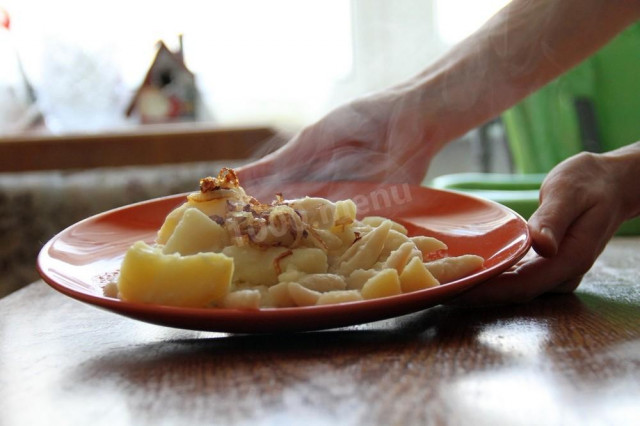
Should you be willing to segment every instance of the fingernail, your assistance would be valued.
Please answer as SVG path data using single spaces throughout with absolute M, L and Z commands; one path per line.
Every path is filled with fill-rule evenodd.
M 555 239 L 554 236 L 553 232 L 550 228 L 546 227 L 542 227 L 541 232 L 544 235 L 551 239 Z
M 544 226 L 541 230 L 541 234 L 545 236 L 551 243 L 554 252 L 558 251 L 557 250 L 557 244 L 555 236 L 553 232 L 550 228 Z

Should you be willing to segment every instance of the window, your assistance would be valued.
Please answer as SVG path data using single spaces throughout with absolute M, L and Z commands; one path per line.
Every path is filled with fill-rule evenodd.
M 180 1 L 156 0 L 93 2 L 81 0 L 4 0 L 3 5 L 12 17 L 10 40 L 36 93 L 38 105 L 45 115 L 50 130 L 57 132 L 97 130 L 127 125 L 124 112 L 154 57 L 156 41 L 162 40 L 172 49 L 177 48 L 178 34 L 183 34 L 186 65 L 194 72 L 204 106 L 200 111 L 199 118 L 225 124 L 256 123 L 298 127 L 315 120 L 334 106 L 358 95 L 388 86 L 419 71 L 438 56 L 452 43 L 486 19 L 504 0 L 471 1 L 455 0 L 308 0 L 303 2 L 294 0 Z M 457 16 L 456 11 L 471 9 L 475 12 Z

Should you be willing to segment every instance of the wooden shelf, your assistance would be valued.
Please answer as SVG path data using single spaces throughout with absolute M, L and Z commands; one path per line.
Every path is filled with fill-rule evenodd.
M 0 137 L 0 172 L 12 172 L 63 169 L 84 169 L 102 167 L 167 164 L 206 161 L 225 159 L 245 159 L 274 149 L 283 141 L 277 141 L 276 132 L 268 127 L 240 127 L 234 128 L 204 127 L 196 125 L 172 125 L 143 127 L 120 132 L 59 136 L 22 136 Z

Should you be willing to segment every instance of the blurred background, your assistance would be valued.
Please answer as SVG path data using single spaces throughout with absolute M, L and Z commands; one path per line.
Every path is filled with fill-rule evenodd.
M 93 132 L 138 124 L 140 119 L 124 114 L 140 87 L 157 52 L 160 39 L 173 52 L 179 51 L 181 34 L 184 64 L 194 74 L 198 97 L 195 120 L 226 125 L 264 124 L 278 128 L 296 129 L 317 119 L 333 107 L 356 96 L 391 85 L 418 72 L 453 44 L 470 34 L 508 1 L 502 0 L 310 0 L 302 2 L 293 0 L 181 1 L 158 0 L 91 2 L 76 0 L 0 0 L 0 6 L 8 17 L 0 35 L 0 134 L 25 130 L 34 122 L 34 108 L 42 114 L 47 131 L 56 134 L 74 132 Z

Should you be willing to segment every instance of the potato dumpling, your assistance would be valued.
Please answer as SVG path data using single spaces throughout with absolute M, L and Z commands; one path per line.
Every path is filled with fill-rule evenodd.
M 278 282 L 277 278 L 278 274 L 275 267 L 277 260 L 288 251 L 286 248 L 276 247 L 265 249 L 248 246 L 228 246 L 223 249 L 222 253 L 232 258 L 235 265 L 233 280 L 235 282 L 241 282 L 250 283 L 254 285 L 262 285 L 271 286 Z
M 123 300 L 137 302 L 186 307 L 205 307 L 222 300 L 228 294 L 234 267 L 233 260 L 225 255 L 214 253 L 203 253 L 187 256 L 180 256 L 176 254 L 163 254 L 159 248 L 152 247 L 140 241 L 134 244 L 126 253 L 121 268 L 118 281 L 119 297 Z
M 304 287 L 315 291 L 324 292 L 339 290 L 344 290 L 346 287 L 346 283 L 343 277 L 335 274 L 308 274 L 296 281 Z
M 334 218 L 334 226 L 338 226 L 352 223 L 356 218 L 357 207 L 355 203 L 351 200 L 342 200 L 336 202 L 335 205 L 336 206 Z
M 391 253 L 396 250 L 402 245 L 406 243 L 411 241 L 407 236 L 395 230 L 390 229 L 384 244 L 383 248 L 379 257 L 379 260 L 383 261 L 388 258 Z
M 295 282 L 290 282 L 292 283 L 288 283 L 288 289 L 290 297 L 294 301 L 297 306 L 308 306 L 315 305 L 320 297 L 321 293 L 307 288 Z
M 322 229 L 326 229 L 333 226 L 336 209 L 336 205 L 328 200 L 316 197 L 304 197 L 290 202 L 290 207 L 299 212 L 304 220 L 315 228 Z
M 408 242 L 403 244 L 389 255 L 384 264 L 386 268 L 392 268 L 397 270 L 399 274 L 403 272 L 403 270 L 410 260 L 414 258 L 418 258 L 421 262 L 422 256 L 421 252 L 417 249 L 413 243 Z
M 292 307 L 297 305 L 289 293 L 289 287 L 288 289 L 289 282 L 281 282 L 268 288 L 265 303 L 265 305 L 274 307 L 278 308 L 283 307 Z
M 367 216 L 362 219 L 361 222 L 372 227 L 377 227 L 381 225 L 384 221 L 389 219 L 379 216 Z M 394 221 L 391 221 L 391 229 L 404 235 L 407 235 L 408 233 L 407 229 L 402 225 Z
M 300 248 L 291 250 L 291 256 L 285 256 L 280 262 L 280 267 L 282 271 L 286 271 L 293 270 L 302 272 L 308 274 L 323 274 L 327 272 L 328 266 L 328 261 L 326 253 L 317 248 Z
M 422 236 L 417 236 L 409 238 L 423 254 L 423 259 L 425 260 L 429 257 L 440 251 L 443 251 L 448 249 L 447 245 L 443 242 L 437 239 L 432 237 Z
M 259 290 L 255 289 L 245 289 L 231 292 L 223 299 L 221 305 L 226 308 L 255 310 L 260 308 L 261 298 L 261 294 Z
M 391 221 L 385 221 L 379 226 L 351 245 L 339 259 L 339 265 L 337 271 L 340 275 L 347 276 L 357 269 L 370 269 L 376 262 L 382 250 L 391 226 Z
M 482 257 L 475 255 L 462 255 L 462 256 L 442 258 L 434 261 L 425 263 L 426 267 L 433 276 L 442 284 L 462 278 L 482 268 L 484 261 Z

